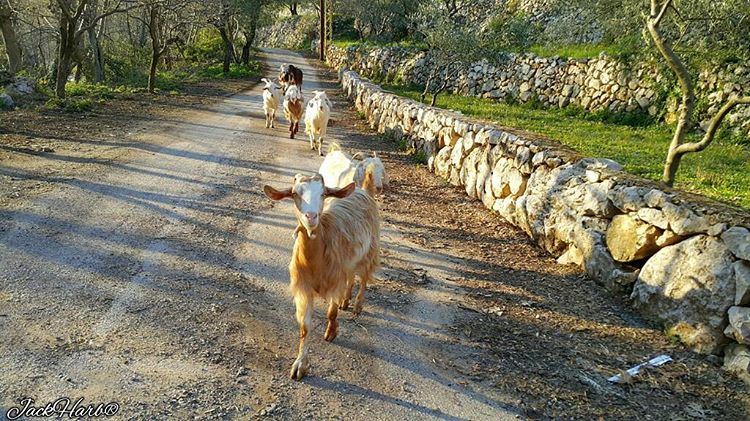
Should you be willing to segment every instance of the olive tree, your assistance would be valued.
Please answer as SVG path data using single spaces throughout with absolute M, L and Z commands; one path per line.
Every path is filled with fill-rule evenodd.
M 80 48 L 83 36 L 91 29 L 95 27 L 99 22 L 108 16 L 140 7 L 140 4 L 125 0 L 119 0 L 105 10 L 92 14 L 87 15 L 87 11 L 96 6 L 90 0 L 57 0 L 49 6 L 58 13 L 59 37 L 55 86 L 55 93 L 58 98 L 64 98 L 67 81 L 73 66 L 74 57 Z
M 426 7 L 421 12 L 421 18 L 418 25 L 418 30 L 428 48 L 428 55 L 431 60 L 429 73 L 420 99 L 423 103 L 427 95 L 432 94 L 431 105 L 435 105 L 438 95 L 447 89 L 452 81 L 456 80 L 460 74 L 461 70 L 471 63 L 479 60 L 487 55 L 488 51 L 482 39 L 482 35 L 475 30 L 473 26 L 463 24 L 462 20 L 457 21 L 456 16 L 448 9 L 441 8 L 436 11 L 431 7 Z
M 683 15 L 679 7 L 671 0 L 651 0 L 649 13 L 646 19 L 646 28 L 656 49 L 666 62 L 667 66 L 675 75 L 681 96 L 678 107 L 678 115 L 677 124 L 667 154 L 662 179 L 667 185 L 673 185 L 682 157 L 687 154 L 702 151 L 712 143 L 722 122 L 729 112 L 737 106 L 750 104 L 750 97 L 732 97 L 727 100 L 710 119 L 705 132 L 700 140 L 695 142 L 686 142 L 686 135 L 693 126 L 693 120 L 695 112 L 696 97 L 695 88 L 691 74 L 681 58 L 675 51 L 671 42 L 663 29 L 666 19 L 673 17 L 681 20 Z M 682 31 L 684 37 L 684 25 Z

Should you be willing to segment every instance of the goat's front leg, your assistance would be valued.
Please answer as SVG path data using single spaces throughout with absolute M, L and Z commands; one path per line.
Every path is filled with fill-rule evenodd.
M 313 306 L 312 295 L 295 295 L 296 316 L 300 329 L 300 339 L 297 357 L 291 368 L 290 377 L 295 380 L 301 380 L 306 374 L 308 367 L 308 349 L 307 338 L 311 325 L 311 321 Z
M 315 135 L 313 130 L 310 130 L 309 132 L 309 136 L 310 146 L 311 150 L 315 150 L 315 143 L 316 145 L 315 139 Z
M 350 302 L 352 294 L 352 292 L 354 284 L 354 275 L 351 275 L 351 276 L 347 278 L 347 287 L 346 294 L 339 308 L 343 310 L 347 310 L 349 307 Z
M 329 342 L 333 341 L 337 335 L 338 323 L 336 319 L 338 311 L 338 304 L 331 298 L 327 312 L 328 324 L 325 332 L 324 339 Z
M 294 123 L 292 122 L 290 122 L 289 130 L 290 132 L 290 139 L 294 139 L 294 133 L 295 135 L 294 128 Z
M 275 128 L 275 116 L 276 110 L 274 109 L 271 114 L 271 128 Z
M 319 136 L 319 155 L 322 156 L 323 154 L 322 150 L 323 146 L 324 137 L 326 136 L 327 128 L 325 124 L 321 129 Z

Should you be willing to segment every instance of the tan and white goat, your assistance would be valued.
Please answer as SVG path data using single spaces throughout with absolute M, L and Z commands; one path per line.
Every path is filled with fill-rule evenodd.
M 262 94 L 263 102 L 263 106 L 266 122 L 266 128 L 275 128 L 275 115 L 280 103 L 281 95 L 280 87 L 270 80 L 265 78 L 260 79 L 265 83 Z
M 285 116 L 289 123 L 290 138 L 294 140 L 294 135 L 298 132 L 300 119 L 301 121 L 304 101 L 300 88 L 295 85 L 291 85 L 286 88 L 284 96 L 284 100 L 283 104 Z
M 325 92 L 323 91 L 313 91 L 314 97 L 308 102 L 305 113 L 305 130 L 309 137 L 310 141 L 310 146 L 312 150 L 317 149 L 320 156 L 324 155 L 322 154 L 323 139 L 326 135 L 328 123 L 330 118 L 331 110 L 331 104 Z
M 389 178 L 386 172 L 383 163 L 374 151 L 371 157 L 366 157 L 360 152 L 350 156 L 342 150 L 337 143 L 332 143 L 329 148 L 325 158 L 318 171 L 323 176 L 326 186 L 335 187 L 342 187 L 353 182 L 360 188 L 363 184 L 365 172 L 368 167 L 372 168 L 373 179 L 376 192 L 379 194 L 389 187 Z
M 316 294 L 329 302 L 327 314 L 328 322 L 324 337 L 326 341 L 333 341 L 337 334 L 338 323 L 336 319 L 339 307 L 345 301 L 348 288 L 353 282 L 355 275 L 360 276 L 361 284 L 354 306 L 355 314 L 361 312 L 364 301 L 365 288 L 379 264 L 379 245 L 380 223 L 377 205 L 373 198 L 374 190 L 371 171 L 366 173 L 364 189 L 357 189 L 353 182 L 343 188 L 326 188 L 321 175 L 310 176 L 296 175 L 293 186 L 282 191 L 269 186 L 264 186 L 265 195 L 274 200 L 289 198 L 294 200 L 297 223 L 301 228 L 295 242 L 289 269 L 290 273 L 290 287 L 296 306 L 296 317 L 300 327 L 300 340 L 297 357 L 291 368 L 290 377 L 299 381 L 306 374 L 308 367 L 308 335 L 310 331 L 314 300 Z

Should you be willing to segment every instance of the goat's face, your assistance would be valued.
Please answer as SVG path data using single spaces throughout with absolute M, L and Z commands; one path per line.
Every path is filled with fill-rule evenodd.
M 323 111 L 325 105 L 330 111 L 331 107 L 330 99 L 329 100 L 325 91 L 317 91 L 313 91 L 314 97 L 309 101 L 310 106 L 319 107 L 320 111 Z
M 263 89 L 269 91 L 272 95 L 276 96 L 278 92 L 279 88 L 280 87 L 273 82 L 273 81 L 266 78 L 262 78 L 261 81 L 263 81 L 265 85 Z
M 352 183 L 342 189 L 325 187 L 323 177 L 319 174 L 312 176 L 305 176 L 299 173 L 295 176 L 293 186 L 285 190 L 278 190 L 270 186 L 264 186 L 264 191 L 267 196 L 273 200 L 280 200 L 291 197 L 294 201 L 295 205 L 295 213 L 298 221 L 305 229 L 310 237 L 313 237 L 313 233 L 319 225 L 324 203 L 326 197 L 331 197 L 344 198 L 353 192 L 356 184 Z

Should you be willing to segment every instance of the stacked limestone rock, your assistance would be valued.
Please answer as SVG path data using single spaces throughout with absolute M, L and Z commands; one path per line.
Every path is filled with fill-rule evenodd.
M 536 101 L 546 107 L 560 107 L 575 106 L 591 111 L 607 109 L 614 112 L 647 112 L 651 115 L 661 114 L 664 107 L 664 99 L 660 98 L 656 88 L 663 79 L 651 64 L 642 64 L 630 67 L 604 55 L 594 59 L 543 58 L 530 54 L 511 54 L 500 64 L 493 64 L 486 60 L 468 65 L 459 77 L 449 81 L 449 90 L 455 93 L 499 100 L 522 102 Z M 425 84 L 432 63 L 429 53 L 398 47 L 349 46 L 345 49 L 330 46 L 327 59 L 336 69 L 346 66 L 368 77 L 419 85 Z M 750 95 L 750 68 L 735 64 L 725 68 L 702 73 L 697 86 L 708 102 L 709 108 L 699 118 L 704 126 L 723 101 L 733 95 Z M 750 107 L 737 107 L 727 118 L 724 124 L 750 135 Z
M 519 134 L 452 112 L 435 108 L 382 91 L 378 86 L 362 80 L 356 72 L 342 69 L 340 76 L 344 90 L 377 130 L 408 138 L 413 146 L 427 156 L 429 169 L 458 186 L 515 225 L 521 228 L 561 262 L 579 265 L 593 278 L 610 290 L 630 292 L 634 305 L 645 314 L 664 323 L 670 333 L 698 352 L 719 354 L 725 352 L 725 367 L 746 374 L 750 364 L 750 262 L 750 217 L 744 212 L 677 192 L 668 192 L 647 181 L 625 174 L 617 163 L 609 160 L 584 158 L 554 142 Z

